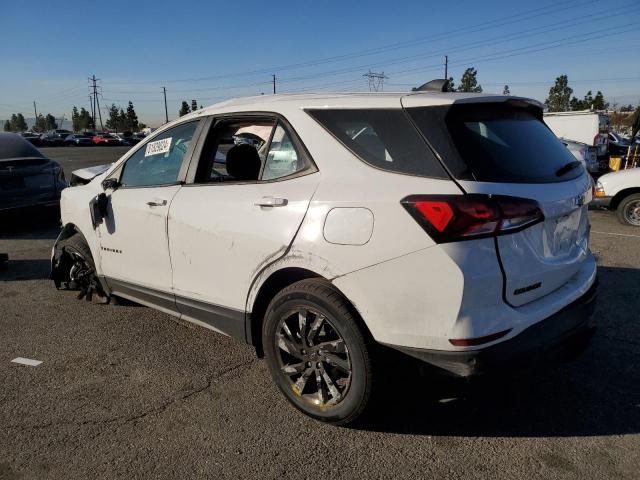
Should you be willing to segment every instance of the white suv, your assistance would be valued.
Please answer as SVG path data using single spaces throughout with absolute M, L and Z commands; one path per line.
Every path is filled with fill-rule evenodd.
M 74 284 L 83 294 L 124 297 L 253 344 L 266 358 L 276 384 L 292 404 L 314 418 L 337 424 L 350 423 L 362 413 L 377 387 L 373 358 L 388 347 L 423 360 L 445 372 L 462 377 L 492 372 L 584 343 L 592 331 L 589 319 L 595 300 L 596 263 L 588 248 L 589 228 L 586 205 L 591 201 L 590 177 L 543 122 L 541 104 L 523 98 L 453 93 L 401 93 L 268 96 L 228 101 L 198 111 L 167 124 L 87 184 L 63 190 L 61 205 L 63 229 L 52 254 L 52 277 L 58 284 Z

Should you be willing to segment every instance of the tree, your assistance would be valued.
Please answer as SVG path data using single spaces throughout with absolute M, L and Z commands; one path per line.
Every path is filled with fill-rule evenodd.
M 477 72 L 475 68 L 471 67 L 466 69 L 462 76 L 459 87 L 458 86 L 457 91 L 462 92 L 469 92 L 480 93 L 483 91 L 481 85 L 478 84 L 477 79 Z
M 83 107 L 80 110 L 78 124 L 78 130 L 94 130 L 93 118 L 89 112 Z
M 143 129 L 147 128 L 147 125 L 141 122 L 138 124 L 139 130 L 143 130 Z
M 187 102 L 186 101 L 182 101 L 181 107 L 179 111 L 179 115 L 180 117 L 190 113 L 190 108 Z
M 19 132 L 23 132 L 27 130 L 28 128 L 27 124 L 24 117 L 22 113 L 18 113 L 16 116 L 16 121 L 14 127 L 15 131 Z
M 35 122 L 34 129 L 35 131 L 40 132 L 44 132 L 47 130 L 47 126 L 45 118 L 42 114 L 38 114 L 38 115 Z
M 454 77 L 449 77 L 444 88 L 444 91 L 449 92 L 454 92 L 456 91 L 455 84 L 453 78 Z
M 605 101 L 604 97 L 601 91 L 597 91 L 596 95 L 593 99 L 593 103 L 592 103 L 594 111 L 595 110 L 605 110 L 609 107 L 609 103 Z
M 510 90 L 508 85 L 505 85 L 503 89 L 503 95 L 511 95 Z
M 18 131 L 17 130 L 16 126 L 17 122 L 17 116 L 15 113 L 11 115 L 10 120 L 11 131 L 14 132 Z
M 10 132 L 12 131 L 11 124 L 10 120 L 5 120 L 4 125 L 4 131 L 6 132 Z
M 191 111 L 194 112 L 199 109 L 198 108 L 197 101 L 194 99 L 192 99 L 191 104 Z
M 129 130 L 126 113 L 125 112 L 122 108 L 120 108 L 117 117 L 117 123 L 119 131 L 123 132 Z
M 76 106 L 74 105 L 72 109 L 72 128 L 74 132 L 79 132 L 81 128 L 80 125 L 80 117 L 79 112 Z
M 570 107 L 570 100 L 573 90 L 568 85 L 568 80 L 567 75 L 562 75 L 557 77 L 554 86 L 550 88 L 548 97 L 545 102 L 545 104 L 550 112 L 568 111 Z
M 128 130 L 136 132 L 139 128 L 139 124 L 137 115 L 135 111 L 133 103 L 129 100 L 126 112 L 126 126 Z
M 630 104 L 626 105 L 628 106 L 623 106 L 620 108 L 620 112 L 633 112 L 634 109 L 632 105 Z
M 570 103 L 570 109 L 571 111 L 575 111 L 584 110 L 584 103 L 582 100 L 578 100 L 575 96 L 571 98 Z
M 45 130 L 54 130 L 58 128 L 58 125 L 55 118 L 52 114 L 48 113 L 45 118 Z
M 116 105 L 112 103 L 108 110 L 108 118 L 105 123 L 108 130 L 118 131 L 119 123 L 119 110 Z

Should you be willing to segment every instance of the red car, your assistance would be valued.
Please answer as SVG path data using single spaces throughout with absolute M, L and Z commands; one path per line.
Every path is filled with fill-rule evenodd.
M 119 139 L 110 134 L 106 133 L 97 134 L 91 138 L 94 145 L 120 145 Z

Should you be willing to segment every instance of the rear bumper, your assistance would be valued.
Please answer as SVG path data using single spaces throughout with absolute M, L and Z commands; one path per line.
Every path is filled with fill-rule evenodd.
M 481 350 L 465 351 L 449 351 L 418 349 L 403 347 L 394 347 L 403 352 L 456 376 L 467 377 L 520 370 L 533 367 L 540 363 L 568 358 L 576 355 L 586 348 L 595 330 L 595 323 L 592 317 L 596 302 L 597 292 L 597 281 L 584 295 L 557 313 L 529 327 L 513 338 Z

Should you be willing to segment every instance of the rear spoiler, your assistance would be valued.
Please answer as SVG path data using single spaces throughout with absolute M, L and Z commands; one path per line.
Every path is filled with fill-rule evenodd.
M 89 183 L 92 179 L 101 174 L 107 171 L 114 163 L 110 163 L 76 170 L 72 172 L 70 182 L 70 186 L 83 185 Z

